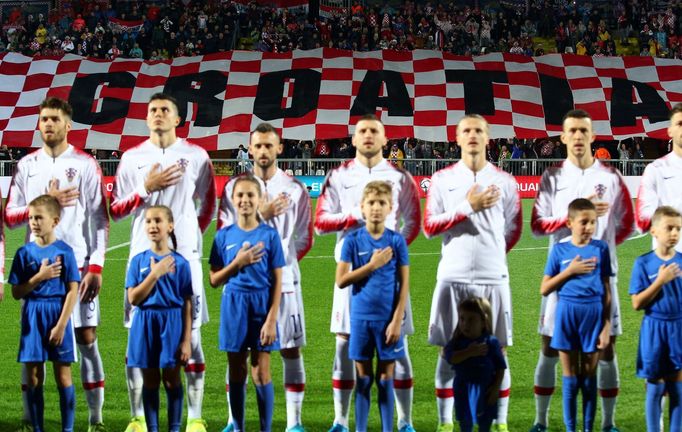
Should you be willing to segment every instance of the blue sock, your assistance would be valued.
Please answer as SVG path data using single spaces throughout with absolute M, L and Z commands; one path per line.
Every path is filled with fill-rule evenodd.
M 71 386 L 63 388 L 58 388 L 60 403 L 60 408 L 62 428 L 62 432 L 73 432 L 75 413 L 75 406 L 76 402 L 75 397 L 75 388 L 73 384 Z
M 235 432 L 240 432 L 244 431 L 245 404 L 246 394 L 246 382 L 229 381 L 229 385 L 230 407 L 232 415 Z
M 564 421 L 567 432 L 575 432 L 576 430 L 577 404 L 578 380 L 576 376 L 563 376 L 562 382 L 563 410 Z
M 271 431 L 274 406 L 274 387 L 272 381 L 267 384 L 255 386 L 257 399 L 260 422 L 260 432 L 269 432 Z
M 393 430 L 394 396 L 394 382 L 392 377 L 391 379 L 383 380 L 377 379 L 379 412 L 381 417 L 382 431 L 387 432 L 392 432 Z
M 181 383 L 179 386 L 171 389 L 166 388 L 168 416 L 168 422 L 169 432 L 179 432 L 181 427 L 183 410 L 183 388 Z
M 143 387 L 142 392 L 143 405 L 146 423 L 148 432 L 158 432 L 159 428 L 159 388 L 151 388 Z
M 669 418 L 670 426 L 669 428 L 670 432 L 680 432 L 682 429 L 682 382 L 669 382 L 664 385 L 668 391 L 669 397 L 669 410 L 670 414 Z
M 654 383 L 646 381 L 646 398 L 645 402 L 646 424 L 648 432 L 660 432 L 661 401 L 665 388 L 665 383 L 662 382 L 658 383 L 654 382 Z
M 370 408 L 371 392 L 370 394 L 372 379 L 368 376 L 356 376 L 355 399 L 355 412 L 356 432 L 366 432 L 367 430 L 369 410 Z
M 597 405 L 597 381 L 596 376 L 584 376 L 579 378 L 582 393 L 583 407 L 583 427 L 584 431 L 592 431 L 593 428 Z
M 32 424 L 35 432 L 43 432 L 44 428 L 44 396 L 43 385 L 33 388 L 27 388 L 27 396 L 29 407 Z

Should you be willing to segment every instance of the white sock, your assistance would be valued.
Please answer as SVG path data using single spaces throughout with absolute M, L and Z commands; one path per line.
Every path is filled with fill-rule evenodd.
M 600 360 L 598 367 L 598 386 L 602 401 L 602 428 L 611 426 L 615 426 L 615 410 L 619 386 L 619 375 L 617 359 L 615 354 L 613 360 L 609 361 Z
M 439 424 L 449 424 L 453 423 L 454 393 L 453 389 L 455 373 L 451 366 L 443 357 L 439 355 L 437 362 L 435 374 L 435 388 L 437 407 L 439 419 Z
M 101 357 L 98 348 L 97 339 L 91 344 L 77 344 L 81 355 L 81 378 L 89 410 L 89 424 L 96 424 L 102 422 L 102 409 L 104 401 L 104 393 L 105 377 Z
M 22 400 L 23 410 L 22 421 L 27 422 L 31 422 L 31 417 L 29 408 L 27 392 L 28 382 L 28 377 L 26 365 L 25 363 L 21 363 L 21 380 Z
M 186 384 L 187 388 L 186 390 L 188 410 L 187 417 L 188 420 L 202 418 L 202 405 L 204 390 L 205 361 L 201 342 L 201 335 L 200 328 L 192 329 L 191 336 L 191 355 L 188 363 L 185 368 Z
M 534 380 L 534 387 L 536 407 L 536 416 L 534 424 L 539 424 L 544 426 L 548 426 L 548 417 L 551 399 L 556 383 L 556 366 L 558 362 L 558 357 L 549 357 L 540 352 L 538 362 L 536 366 Z
M 303 356 L 297 358 L 289 359 L 282 357 L 287 417 L 287 429 L 303 423 L 301 417 L 301 410 L 304 397 L 306 378 L 303 360 Z
M 131 416 L 134 417 L 145 417 L 142 399 L 143 379 L 141 369 L 126 367 L 126 374 Z
M 496 420 L 497 424 L 507 424 L 507 420 L 508 414 L 510 393 L 511 381 L 511 377 L 508 358 L 505 353 L 505 360 L 507 367 L 504 372 L 503 378 L 500 386 L 498 403 L 497 408 L 497 416 Z
M 404 341 L 405 358 L 396 360 L 394 371 L 394 386 L 395 402 L 398 418 L 398 430 L 404 426 L 412 424 L 413 383 L 413 378 L 412 365 L 408 349 L 408 340 L 406 335 Z
M 345 427 L 348 427 L 349 413 L 352 394 L 355 383 L 355 368 L 353 362 L 349 357 L 348 339 L 336 336 L 336 350 L 334 360 L 332 379 L 335 416 L 334 423 L 338 423 Z
M 230 403 L 229 388 L 229 363 L 226 368 L 225 383 L 226 398 L 227 406 L 227 413 L 228 415 L 226 424 L 228 425 L 232 423 L 232 416 Z

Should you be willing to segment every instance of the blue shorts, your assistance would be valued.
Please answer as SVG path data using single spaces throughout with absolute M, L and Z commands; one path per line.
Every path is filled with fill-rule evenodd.
M 659 379 L 677 372 L 682 369 L 682 319 L 668 320 L 653 318 L 649 316 L 644 316 L 641 326 L 636 369 L 637 376 L 646 379 Z
M 244 352 L 249 349 L 266 352 L 280 349 L 278 336 L 272 345 L 263 346 L 260 342 L 260 333 L 268 314 L 270 293 L 266 290 L 251 291 L 225 290 L 222 295 L 219 334 L 219 350 L 226 352 Z
M 468 425 L 479 424 L 479 428 L 483 430 L 482 425 L 487 425 L 489 430 L 490 425 L 497 415 L 497 404 L 487 405 L 486 396 L 486 392 L 492 381 L 492 379 L 485 380 L 485 382 L 473 382 L 460 378 L 456 374 L 453 387 L 455 395 L 455 412 L 457 421 L 461 424 Z
M 404 358 L 405 353 L 402 333 L 396 344 L 388 345 L 385 342 L 386 338 L 385 333 L 388 322 L 375 320 L 357 320 L 351 319 L 351 329 L 349 345 L 349 358 L 356 361 L 371 360 L 374 356 L 375 348 L 378 360 L 394 360 Z
M 59 320 L 62 310 L 62 298 L 53 299 L 27 299 L 22 307 L 21 333 L 17 361 L 23 363 L 41 363 L 48 361 L 63 363 L 72 363 L 77 361 L 75 346 L 75 335 L 71 320 L 69 320 L 65 329 L 62 344 L 57 346 L 50 345 L 49 340 L 50 333 Z
M 603 306 L 601 302 L 591 302 L 581 303 L 562 300 L 560 296 L 555 313 L 555 326 L 550 346 L 554 349 L 564 351 L 580 351 L 586 353 L 596 352 L 599 335 L 603 326 Z
M 177 366 L 177 360 L 176 356 L 182 337 L 182 308 L 171 308 L 167 309 L 157 308 L 138 308 L 133 317 L 131 328 L 129 332 L 127 352 L 127 366 L 139 368 L 173 368 Z

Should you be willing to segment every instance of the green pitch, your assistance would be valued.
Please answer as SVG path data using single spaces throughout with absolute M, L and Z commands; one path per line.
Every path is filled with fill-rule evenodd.
M 534 418 L 533 377 L 540 341 L 536 331 L 540 301 L 539 286 L 545 264 L 547 239 L 534 239 L 530 233 L 529 220 L 532 200 L 524 200 L 524 232 L 520 241 L 508 256 L 512 285 L 514 346 L 509 349 L 512 377 L 512 385 L 509 421 L 510 431 L 526 432 Z M 331 369 L 334 350 L 334 336 L 328 332 L 335 265 L 333 258 L 334 235 L 315 237 L 315 244 L 302 263 L 302 283 L 305 302 L 308 346 L 304 350 L 307 382 L 303 413 L 304 424 L 309 432 L 327 431 L 333 419 Z M 104 419 L 110 431 L 122 431 L 127 425 L 129 413 L 124 367 L 127 334 L 122 325 L 123 291 L 129 236 L 129 219 L 111 225 L 103 288 L 101 294 L 102 321 L 97 333 L 106 373 Z M 427 240 L 421 235 L 410 247 L 411 271 L 411 294 L 416 333 L 409 338 L 409 347 L 414 367 L 414 426 L 419 431 L 434 431 L 437 424 L 433 379 L 437 350 L 427 343 L 428 319 L 440 248 L 440 239 Z M 632 310 L 627 292 L 633 259 L 650 248 L 649 236 L 630 239 L 619 248 L 619 286 L 624 332 L 617 345 L 621 376 L 621 388 L 616 417 L 621 430 L 644 431 L 644 384 L 634 376 L 640 314 Z M 0 431 L 12 431 L 21 417 L 20 368 L 16 361 L 19 327 L 19 302 L 12 299 L 10 287 L 5 286 L 5 299 L 0 305 L 0 317 L 5 324 L 0 336 L 0 352 L 2 356 L 0 379 Z M 211 321 L 203 328 L 203 345 L 206 357 L 206 382 L 204 404 L 204 416 L 211 432 L 223 430 L 226 419 L 224 382 L 226 357 L 217 349 L 220 291 L 211 289 L 207 281 L 207 267 L 204 267 Z M 284 431 L 286 424 L 280 355 L 274 354 L 272 359 L 276 398 L 273 430 Z M 46 430 L 59 430 L 58 400 L 49 364 L 46 385 Z M 80 385 L 79 366 L 73 366 L 73 374 L 77 392 L 76 432 L 87 429 L 87 407 Z M 23 241 L 24 229 L 6 231 L 6 251 L 5 276 L 9 273 L 12 256 Z M 558 385 L 552 403 L 550 423 L 554 430 L 563 430 L 561 411 L 561 389 Z M 248 392 L 247 429 L 258 430 L 255 391 L 251 386 Z M 208 256 L 215 228 L 215 222 L 204 237 L 204 257 Z M 370 430 L 379 430 L 378 410 L 373 403 Z M 162 412 L 161 425 L 165 425 L 165 396 L 162 395 Z

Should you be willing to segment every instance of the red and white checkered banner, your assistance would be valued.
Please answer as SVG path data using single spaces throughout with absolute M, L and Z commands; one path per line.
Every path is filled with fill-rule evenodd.
M 265 120 L 280 129 L 284 138 L 304 140 L 338 138 L 350 135 L 360 115 L 375 112 L 385 124 L 388 138 L 411 137 L 432 141 L 454 141 L 457 121 L 466 113 L 483 114 L 491 125 L 491 137 L 535 138 L 559 135 L 563 114 L 574 107 L 587 110 L 593 117 L 595 131 L 600 139 L 619 139 L 641 135 L 667 139 L 668 110 L 682 99 L 682 61 L 644 57 L 592 57 L 554 54 L 535 58 L 496 53 L 477 57 L 459 57 L 428 50 L 359 52 L 319 49 L 281 54 L 239 51 L 194 57 L 181 57 L 163 63 L 126 59 L 110 61 L 87 59 L 72 55 L 56 58 L 33 58 L 14 53 L 0 54 L 0 144 L 15 146 L 40 145 L 37 129 L 38 105 L 47 95 L 67 98 L 74 108 L 73 127 L 68 139 L 75 145 L 106 149 L 126 149 L 149 136 L 145 121 L 147 102 L 152 94 L 162 91 L 177 97 L 183 120 L 177 133 L 210 150 L 233 148 L 248 142 L 248 133 Z

